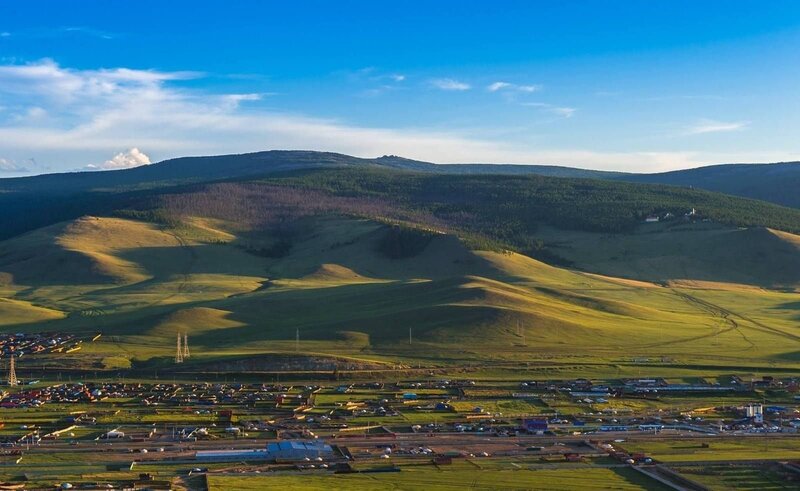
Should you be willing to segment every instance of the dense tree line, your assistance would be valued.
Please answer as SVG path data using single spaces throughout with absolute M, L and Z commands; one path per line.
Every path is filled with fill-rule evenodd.
M 700 217 L 735 226 L 763 226 L 800 233 L 800 211 L 763 202 L 703 191 L 668 186 L 639 184 L 603 180 L 554 178 L 541 176 L 419 174 L 377 170 L 343 169 L 334 171 L 307 172 L 268 179 L 265 183 L 326 191 L 332 195 L 386 200 L 394 205 L 424 213 L 449 224 L 485 232 L 492 236 L 517 242 L 535 231 L 537 224 L 549 224 L 560 228 L 602 232 L 627 232 L 633 230 L 649 215 L 663 215 L 667 213 L 680 217 L 695 208 Z

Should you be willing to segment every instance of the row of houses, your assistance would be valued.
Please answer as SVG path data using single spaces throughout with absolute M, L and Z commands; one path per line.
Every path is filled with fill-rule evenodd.
M 9 357 L 13 355 L 18 358 L 33 355 L 60 352 L 60 353 L 77 351 L 81 346 L 81 341 L 71 334 L 52 332 L 46 332 L 42 333 L 0 333 L 0 357 Z
M 596 383 L 588 379 L 581 378 L 570 380 L 548 381 L 528 381 L 520 383 L 519 388 L 523 391 L 513 394 L 522 398 L 524 394 L 536 395 L 545 392 L 560 392 L 569 393 L 576 398 L 619 396 L 628 393 L 689 392 L 720 392 L 743 391 L 768 388 L 780 388 L 792 393 L 800 391 L 800 380 L 794 377 L 790 377 L 783 379 L 767 376 L 745 380 L 737 376 L 732 376 L 725 382 L 699 380 L 691 383 L 677 382 L 672 382 L 662 378 L 644 378 L 628 379 L 615 383 L 602 382 Z
M 33 387 L 12 393 L 3 393 L 0 402 L 0 407 L 10 408 L 17 407 L 37 407 L 49 403 L 87 403 L 98 402 L 111 398 L 132 398 L 147 406 L 170 405 L 178 406 L 227 404 L 247 406 L 262 402 L 278 405 L 306 401 L 308 397 L 287 394 L 291 387 L 260 384 L 179 384 L 175 383 L 147 384 L 114 382 L 102 383 L 65 383 L 44 387 Z

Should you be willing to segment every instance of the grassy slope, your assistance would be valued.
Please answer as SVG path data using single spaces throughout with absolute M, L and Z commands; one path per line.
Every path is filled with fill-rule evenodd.
M 151 277 L 141 266 L 124 258 L 120 253 L 125 250 L 148 248 L 169 248 L 181 245 L 174 235 L 158 230 L 153 225 L 110 218 L 85 217 L 72 222 L 59 224 L 35 231 L 5 242 L 0 247 L 0 269 L 9 274 L 11 282 L 30 285 L 59 284 L 95 284 L 106 283 L 119 284 L 140 282 Z
M 450 466 L 435 468 L 431 466 L 404 466 L 400 472 L 361 474 L 308 475 L 278 474 L 271 476 L 209 476 L 209 490 L 214 491 L 225 489 L 258 490 L 272 487 L 289 489 L 300 488 L 311 490 L 378 490 L 391 489 L 402 490 L 425 489 L 436 490 L 485 489 L 517 489 L 558 491 L 579 489 L 592 490 L 661 490 L 665 488 L 629 469 L 581 469 L 577 472 L 573 470 L 529 470 L 508 462 L 497 464 L 496 468 L 480 469 L 475 465 L 457 461 Z
M 175 332 L 189 332 L 196 362 L 224 355 L 242 355 L 294 350 L 296 329 L 300 330 L 302 351 L 368 359 L 437 363 L 558 360 L 622 362 L 633 356 L 669 356 L 678 362 L 739 366 L 799 363 L 800 355 L 796 349 L 798 294 L 716 283 L 715 288 L 652 284 L 604 277 L 553 267 L 518 254 L 469 251 L 453 236 L 437 235 L 417 257 L 390 260 L 375 250 L 387 227 L 367 220 L 336 218 L 310 220 L 288 256 L 270 259 L 249 254 L 239 245 L 254 239 L 220 229 L 220 223 L 193 218 L 179 229 L 164 230 L 141 222 L 101 218 L 54 226 L 2 244 L 6 270 L 17 272 L 9 258 L 31 244 L 54 256 L 68 252 L 95 266 L 77 271 L 71 284 L 56 267 L 36 271 L 37 281 L 27 284 L 7 276 L 1 291 L 7 299 L 0 302 L 5 330 L 68 330 L 105 333 L 104 341 L 86 346 L 82 354 L 87 360 L 121 354 L 134 360 L 172 356 Z M 410 326 L 414 343 L 407 344 Z
M 710 223 L 670 224 L 645 224 L 632 234 L 604 234 L 576 231 L 566 231 L 543 227 L 538 233 L 552 251 L 572 262 L 577 268 L 602 274 L 665 283 L 690 285 L 705 282 L 738 283 L 765 287 L 795 289 L 800 283 L 800 236 L 764 228 L 738 229 Z

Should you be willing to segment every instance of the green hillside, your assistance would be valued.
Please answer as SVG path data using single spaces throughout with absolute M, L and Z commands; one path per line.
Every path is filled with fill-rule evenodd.
M 746 284 L 776 289 L 784 288 L 795 289 L 800 282 L 800 236 L 780 232 L 766 228 L 733 228 L 714 223 L 697 223 L 659 223 L 642 225 L 635 232 L 627 234 L 607 234 L 577 231 L 565 231 L 549 227 L 539 228 L 538 235 L 554 253 L 565 258 L 576 268 L 606 275 L 639 279 L 666 284 L 697 284 L 701 282 L 716 282 Z
M 567 363 L 623 363 L 635 356 L 663 356 L 681 364 L 710 363 L 735 366 L 754 366 L 795 358 L 797 293 L 718 283 L 713 287 L 657 284 L 590 275 L 548 265 L 512 252 L 473 252 L 454 236 L 436 233 L 416 254 L 392 259 L 380 245 L 395 233 L 392 227 L 374 221 L 341 217 L 306 218 L 289 254 L 269 258 L 247 252 L 254 242 L 271 240 L 266 232 L 235 232 L 236 224 L 193 218 L 175 228 L 122 219 L 88 217 L 1 243 L 6 252 L 35 243 L 44 248 L 48 241 L 53 254 L 67 250 L 94 265 L 72 281 L 61 271 L 40 271 L 35 283 L 23 276 L 14 276 L 13 263 L 4 263 L 6 281 L 0 309 L 13 314 L 4 318 L 4 327 L 16 331 L 60 330 L 91 335 L 101 331 L 105 336 L 71 359 L 75 366 L 112 366 L 124 358 L 139 367 L 169 365 L 176 333 L 188 332 L 195 355 L 185 369 L 227 359 L 258 358 L 269 353 L 295 353 L 298 329 L 301 353 L 372 363 L 477 364 L 561 359 Z
M 404 366 L 509 366 L 545 364 L 573 371 L 625 371 L 634 359 L 656 360 L 665 367 L 719 366 L 750 367 L 800 365 L 797 328 L 800 282 L 800 210 L 710 192 L 657 185 L 530 175 L 445 174 L 397 169 L 397 159 L 364 161 L 334 154 L 289 153 L 201 158 L 197 183 L 185 178 L 197 159 L 155 165 L 145 172 L 93 177 L 76 187 L 49 188 L 41 181 L 3 183 L 9 212 L 0 216 L 4 240 L 0 241 L 0 325 L 8 331 L 64 331 L 101 339 L 58 359 L 59 366 L 98 369 L 118 367 L 171 370 L 176 333 L 189 333 L 194 355 L 182 370 L 247 366 L 249 370 L 268 370 L 277 363 L 271 355 L 343 362 L 366 368 Z M 657 223 L 643 223 L 651 214 L 663 219 Z M 220 158 L 230 166 L 214 171 Z

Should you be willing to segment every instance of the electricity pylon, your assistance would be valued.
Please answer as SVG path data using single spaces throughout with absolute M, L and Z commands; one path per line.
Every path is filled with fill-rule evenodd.
M 18 385 L 18 380 L 15 371 L 15 358 L 13 352 L 11 355 L 9 368 L 8 379 L 8 386 L 14 386 Z
M 187 332 L 184 336 L 183 353 L 183 358 L 184 360 L 190 358 L 190 354 L 188 342 L 188 334 Z
M 183 351 L 181 345 L 181 336 L 179 332 L 177 335 L 177 345 L 175 358 L 175 362 L 176 364 L 184 362 L 183 357 Z

